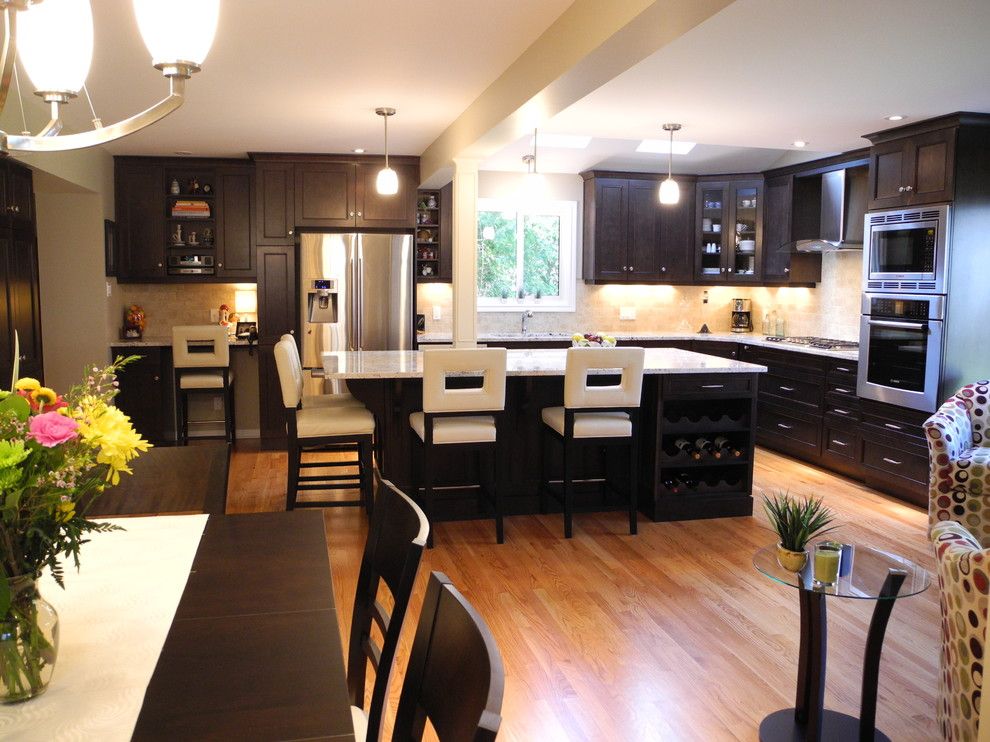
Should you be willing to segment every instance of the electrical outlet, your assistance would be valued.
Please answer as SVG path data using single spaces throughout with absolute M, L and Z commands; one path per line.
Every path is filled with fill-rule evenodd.
M 703 304 L 708 304 L 709 302 L 709 294 L 708 290 L 704 290 L 703 295 Z
M 619 314 L 619 320 L 636 320 L 636 311 L 635 307 L 620 307 Z
M 433 305 L 432 310 L 432 316 L 433 320 L 437 321 L 442 318 L 442 308 L 438 305 Z
M 109 299 L 112 295 L 112 285 L 110 281 L 106 281 L 106 295 Z
M 219 309 L 210 309 L 210 319 L 211 323 L 219 323 Z

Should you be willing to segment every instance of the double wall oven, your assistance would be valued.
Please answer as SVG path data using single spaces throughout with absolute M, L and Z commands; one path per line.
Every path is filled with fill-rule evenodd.
M 858 396 L 905 407 L 931 412 L 937 408 L 942 361 L 942 343 L 949 250 L 949 205 L 867 213 L 864 264 L 864 288 L 860 336 L 861 361 L 859 365 Z

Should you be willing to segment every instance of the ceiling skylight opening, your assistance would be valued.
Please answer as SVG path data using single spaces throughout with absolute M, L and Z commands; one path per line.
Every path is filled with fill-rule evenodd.
M 591 142 L 592 136 L 573 135 L 544 133 L 539 133 L 539 144 L 541 148 L 580 149 L 586 149 Z M 532 137 L 529 142 L 530 146 L 534 145 Z
M 674 141 L 671 150 L 671 144 L 669 140 L 645 139 L 636 148 L 636 152 L 648 153 L 681 155 L 685 155 L 691 152 L 697 143 L 693 142 L 680 140 Z

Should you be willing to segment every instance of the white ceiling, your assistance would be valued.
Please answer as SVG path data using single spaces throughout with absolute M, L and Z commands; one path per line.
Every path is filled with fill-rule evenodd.
M 542 131 L 595 136 L 588 150 L 540 150 L 540 169 L 545 172 L 576 172 L 593 167 L 647 171 L 665 170 L 666 156 L 634 152 L 640 139 L 663 137 L 662 122 L 679 121 L 684 127 L 677 137 L 700 143 L 689 155 L 674 158 L 674 172 L 715 172 L 756 170 L 866 145 L 860 134 L 893 126 L 882 117 L 891 113 L 907 114 L 907 122 L 958 110 L 990 111 L 990 55 L 985 51 L 990 25 L 990 0 L 737 0 L 726 9 L 542 125 Z M 399 113 L 389 124 L 392 153 L 419 154 L 566 9 L 572 0 L 282 0 L 223 0 L 217 39 L 203 70 L 188 82 L 188 103 L 166 120 L 108 147 L 115 154 L 172 154 L 183 149 L 200 156 L 242 156 L 249 151 L 347 152 L 356 147 L 382 151 L 381 120 L 372 113 L 375 106 L 394 105 Z M 150 64 L 128 0 L 94 0 L 96 50 L 88 84 L 99 114 L 108 124 L 148 106 L 164 95 L 167 84 Z M 528 135 L 482 164 L 485 169 L 522 171 L 521 155 L 530 149 Z M 67 107 L 67 130 L 88 129 L 89 111 L 82 99 Z M 29 124 L 37 130 L 46 118 L 43 103 L 28 94 Z M 789 146 L 797 138 L 810 142 L 806 151 Z
M 869 145 L 860 135 L 897 125 L 883 119 L 894 112 L 908 116 L 904 123 L 961 110 L 990 112 L 990 54 L 986 53 L 990 22 L 990 3 L 986 0 L 773 0 L 737 0 L 715 16 L 557 115 L 542 127 L 546 132 L 596 136 L 587 151 L 540 149 L 540 169 L 546 172 L 576 172 L 593 167 L 642 171 L 666 170 L 666 155 L 634 153 L 640 139 L 664 137 L 660 124 L 672 120 L 684 126 L 676 137 L 701 143 L 690 154 L 674 158 L 674 171 L 703 173 L 752 170 Z M 520 158 L 531 146 L 527 136 L 483 164 L 486 169 L 523 170 Z M 797 150 L 790 144 L 797 138 L 809 142 L 806 150 Z
M 242 156 L 249 151 L 347 152 L 356 147 L 381 153 L 383 146 L 382 120 L 373 113 L 376 106 L 393 106 L 399 112 L 389 123 L 391 153 L 419 154 L 569 6 L 572 0 L 283 0 L 222 0 L 218 34 L 204 68 L 187 83 L 187 103 L 174 114 L 150 128 L 108 146 L 114 154 L 170 154 L 183 149 L 200 156 Z M 152 67 L 136 25 L 131 0 L 93 0 L 95 39 L 94 59 L 88 84 L 97 112 L 107 124 L 146 108 L 167 93 L 167 82 Z M 66 110 L 67 128 L 77 131 L 88 128 L 90 115 L 83 97 Z M 35 131 L 47 119 L 43 104 L 31 94 L 29 123 Z

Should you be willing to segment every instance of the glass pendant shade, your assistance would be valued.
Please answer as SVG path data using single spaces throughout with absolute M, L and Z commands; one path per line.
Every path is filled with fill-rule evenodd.
M 389 167 L 386 167 L 378 172 L 376 182 L 376 190 L 381 195 L 393 195 L 397 193 L 399 185 L 398 178 L 396 171 Z
M 677 204 L 679 201 L 679 187 L 677 183 L 672 177 L 669 177 L 660 183 L 659 190 L 659 202 L 666 205 Z
M 167 63 L 185 62 L 200 66 L 205 61 L 214 40 L 219 16 L 219 0 L 133 0 L 134 9 L 141 35 L 155 65 Z
M 18 54 L 36 90 L 40 92 L 68 92 L 75 94 L 83 87 L 91 65 L 93 49 L 93 19 L 89 0 L 46 0 L 18 13 L 17 24 L 17 42 Z

